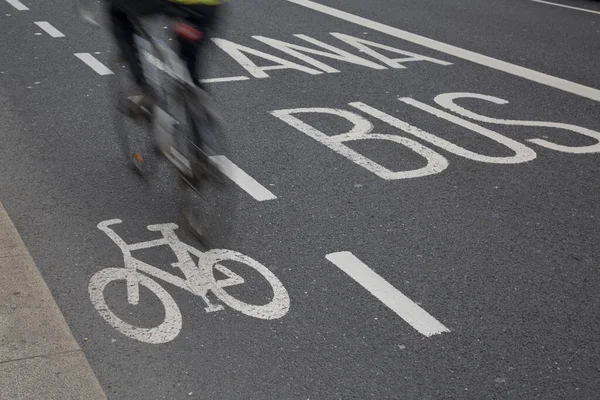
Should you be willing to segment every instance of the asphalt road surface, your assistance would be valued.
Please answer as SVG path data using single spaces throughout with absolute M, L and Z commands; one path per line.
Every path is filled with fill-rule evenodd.
M 535 399 L 595 399 L 600 391 L 600 279 L 599 266 L 600 212 L 600 2 L 583 0 L 547 3 L 525 0 L 403 1 L 305 0 L 230 2 L 214 42 L 208 45 L 207 84 L 227 125 L 228 159 L 235 167 L 237 210 L 229 216 L 236 225 L 225 249 L 206 251 L 183 228 L 172 171 L 165 168 L 147 184 L 124 166 L 112 124 L 111 61 L 115 53 L 107 31 L 84 27 L 70 2 L 0 0 L 0 198 L 28 247 L 106 393 L 110 399 Z M 155 242 L 128 249 L 124 246 L 168 236 L 173 223 L 180 226 L 171 247 Z M 163 21 L 151 22 L 158 31 Z

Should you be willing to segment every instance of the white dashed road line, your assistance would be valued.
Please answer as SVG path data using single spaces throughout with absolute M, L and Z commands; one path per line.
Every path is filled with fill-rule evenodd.
M 19 11 L 27 11 L 30 9 L 18 0 L 6 0 L 9 4 Z
M 74 55 L 85 63 L 97 73 L 100 75 L 112 75 L 113 73 L 112 71 L 99 61 L 92 55 L 89 53 L 77 53 Z
M 49 35 L 54 38 L 57 38 L 64 37 L 66 36 L 48 22 L 44 21 L 38 21 L 34 23 L 43 30 Z
M 235 164 L 225 156 L 212 156 L 211 160 L 221 167 L 223 173 L 241 188 L 253 197 L 255 200 L 260 201 L 273 200 L 278 198 L 253 178 Z
M 561 7 L 580 11 L 597 14 L 600 14 L 600 11 L 598 11 L 582 8 L 567 5 L 550 2 L 541 0 L 531 0 L 534 2 Z
M 234 77 L 215 78 L 203 79 L 200 81 L 203 83 L 216 83 L 227 82 L 244 81 L 248 80 L 251 78 L 244 76 L 236 76 Z
M 390 284 L 351 253 L 347 252 L 332 253 L 326 256 L 326 259 L 330 261 L 356 281 L 408 323 L 420 333 L 427 337 L 446 332 L 450 332 L 450 330 Z

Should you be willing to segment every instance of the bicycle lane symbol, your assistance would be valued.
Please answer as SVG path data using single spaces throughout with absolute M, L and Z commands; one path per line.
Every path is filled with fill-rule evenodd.
M 288 292 L 276 276 L 267 268 L 257 261 L 239 252 L 223 249 L 215 249 L 204 252 L 182 242 L 175 233 L 178 225 L 170 223 L 146 226 L 148 230 L 162 233 L 162 238 L 128 245 L 110 226 L 123 222 L 117 218 L 98 223 L 98 228 L 107 234 L 112 241 L 121 249 L 124 259 L 124 268 L 106 268 L 93 275 L 88 286 L 91 301 L 96 309 L 105 320 L 118 331 L 133 339 L 152 344 L 166 343 L 176 338 L 182 329 L 182 316 L 178 306 L 173 298 L 156 280 L 162 280 L 202 298 L 206 304 L 205 312 L 216 312 L 224 309 L 223 305 L 211 303 L 207 295 L 209 290 L 224 304 L 246 315 L 267 320 L 280 318 L 287 314 L 290 304 Z M 109 309 L 103 293 L 108 284 L 117 281 L 126 281 L 128 303 L 136 306 L 139 302 L 140 285 L 152 292 L 160 301 L 165 309 L 164 320 L 160 325 L 152 328 L 137 327 L 122 320 Z M 273 296 L 267 304 L 261 305 L 248 304 L 237 299 L 226 292 L 224 288 L 245 283 L 244 279 L 220 263 L 224 261 L 234 261 L 252 268 L 266 279 L 273 291 Z M 137 259 L 132 255 L 132 251 L 154 248 L 159 246 L 168 246 L 175 254 L 178 261 L 171 266 L 180 270 L 185 278 L 174 275 Z M 217 280 L 214 275 L 213 268 L 227 277 Z M 198 258 L 198 263 L 193 262 L 192 255 Z

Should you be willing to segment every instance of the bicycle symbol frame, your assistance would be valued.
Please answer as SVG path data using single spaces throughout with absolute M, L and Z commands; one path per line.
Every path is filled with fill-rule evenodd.
M 120 218 L 99 222 L 97 227 L 106 234 L 122 250 L 124 261 L 124 268 L 106 268 L 94 274 L 91 279 L 88 288 L 91 300 L 96 309 L 107 322 L 120 332 L 129 337 L 147 343 L 157 344 L 169 342 L 176 338 L 182 329 L 182 316 L 178 306 L 173 298 L 156 280 L 161 280 L 183 289 L 202 298 L 206 304 L 205 312 L 213 312 L 224 310 L 223 305 L 211 302 L 207 295 L 209 290 L 224 304 L 246 315 L 267 320 L 281 318 L 289 312 L 290 300 L 288 292 L 276 276 L 267 268 L 257 261 L 241 253 L 225 249 L 215 249 L 204 252 L 182 242 L 174 232 L 179 226 L 172 223 L 148 225 L 147 230 L 161 233 L 163 238 L 131 244 L 127 244 L 110 226 L 122 223 Z M 122 280 L 126 281 L 128 303 L 136 306 L 139 302 L 140 285 L 145 287 L 158 297 L 165 309 L 164 321 L 160 325 L 150 328 L 137 327 L 122 320 L 109 309 L 103 292 L 109 283 Z M 252 268 L 268 281 L 273 291 L 273 296 L 269 303 L 262 305 L 254 305 L 242 302 L 226 292 L 223 288 L 244 283 L 244 279 L 220 263 L 228 260 L 237 262 Z M 132 251 L 154 248 L 159 246 L 167 246 L 176 254 L 177 262 L 170 265 L 180 270 L 185 278 L 174 275 L 137 259 L 132 255 Z M 218 280 L 214 277 L 213 268 L 224 274 L 227 278 Z M 198 257 L 198 264 L 194 262 L 191 255 Z

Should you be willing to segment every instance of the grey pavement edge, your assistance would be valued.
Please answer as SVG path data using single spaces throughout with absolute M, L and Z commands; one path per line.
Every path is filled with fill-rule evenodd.
M 107 399 L 83 352 L 73 336 L 63 316 L 16 229 L 0 202 L 0 400 L 28 399 L 84 399 L 88 400 Z

